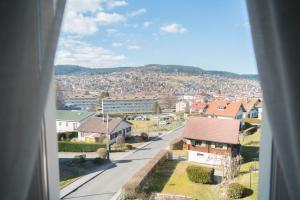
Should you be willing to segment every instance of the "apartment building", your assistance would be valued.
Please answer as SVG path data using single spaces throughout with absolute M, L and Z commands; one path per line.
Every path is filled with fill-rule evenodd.
M 147 97 L 143 96 L 141 97 L 134 96 L 130 97 L 109 97 L 102 99 L 102 112 L 105 113 L 124 113 L 128 114 L 139 113 L 143 114 L 144 113 L 151 113 L 155 112 L 155 107 L 157 100 L 155 97 Z
M 95 109 L 97 105 L 98 97 L 95 95 L 72 95 L 64 98 L 64 104 L 66 108 L 81 110 L 95 110 Z

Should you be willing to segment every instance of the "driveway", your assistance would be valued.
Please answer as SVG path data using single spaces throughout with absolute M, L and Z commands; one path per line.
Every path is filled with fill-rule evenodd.
M 170 141 L 177 137 L 181 136 L 182 130 L 182 127 L 166 135 L 159 140 L 153 142 L 144 147 L 133 152 L 125 156 L 118 160 L 113 160 L 114 166 L 108 169 L 72 193 L 62 199 L 87 200 L 108 200 L 112 198 L 116 192 L 117 192 L 121 189 L 122 185 L 140 169 L 152 158 L 162 149 L 164 149 L 169 146 Z

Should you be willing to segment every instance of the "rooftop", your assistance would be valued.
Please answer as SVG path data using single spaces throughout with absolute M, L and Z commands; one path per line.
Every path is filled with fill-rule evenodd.
M 195 117 L 190 117 L 187 122 L 184 129 L 183 136 L 185 138 L 200 140 L 217 142 L 231 144 L 238 144 L 239 142 L 239 135 L 240 121 L 238 120 L 219 119 L 215 118 Z
M 107 123 L 106 118 L 98 117 L 94 116 L 89 118 L 86 121 L 80 125 L 77 130 L 82 132 L 99 133 L 107 133 Z M 121 118 L 117 117 L 119 118 L 109 118 L 108 123 L 108 132 L 110 133 L 123 121 L 129 124 L 131 124 L 131 123 L 121 119 Z
M 217 100 L 214 101 L 210 103 L 212 104 L 209 104 L 208 108 L 206 112 L 207 114 L 212 115 L 226 116 L 231 117 L 235 117 L 237 114 L 241 106 L 244 111 L 244 107 L 243 107 L 241 102 L 229 102 Z M 223 107 L 221 110 L 220 107 Z
M 90 112 L 78 111 L 62 110 L 56 110 L 56 120 L 68 121 L 72 121 L 79 122 L 91 116 L 95 115 L 95 112 Z

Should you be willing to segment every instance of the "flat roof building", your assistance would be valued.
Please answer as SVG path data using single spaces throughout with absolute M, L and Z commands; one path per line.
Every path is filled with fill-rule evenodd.
M 102 112 L 105 113 L 123 113 L 130 114 L 137 113 L 142 114 L 147 113 L 151 113 L 155 112 L 155 107 L 157 100 L 155 97 L 147 97 L 143 96 L 141 97 L 134 96 L 130 97 L 109 97 L 102 99 Z

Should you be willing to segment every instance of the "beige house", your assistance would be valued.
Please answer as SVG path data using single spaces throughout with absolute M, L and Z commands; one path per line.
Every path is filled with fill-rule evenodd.
M 125 138 L 130 136 L 132 127 L 131 129 L 132 124 L 129 122 L 120 118 L 110 118 L 109 117 L 108 122 L 106 118 L 98 117 L 94 116 L 96 117 L 91 117 L 89 118 L 83 123 L 78 127 L 78 140 L 81 141 L 98 142 L 102 139 L 107 137 L 107 134 L 109 134 L 110 144 L 115 143 L 116 139 L 118 135 L 123 135 Z

